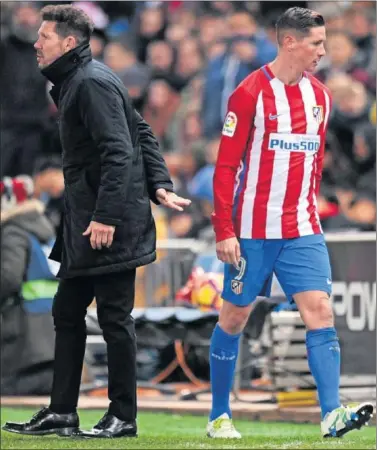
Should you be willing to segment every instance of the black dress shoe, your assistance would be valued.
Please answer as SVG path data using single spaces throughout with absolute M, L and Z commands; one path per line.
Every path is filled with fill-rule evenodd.
M 67 414 L 60 414 L 52 412 L 49 408 L 44 408 L 35 414 L 29 422 L 20 423 L 10 422 L 6 422 L 2 429 L 9 432 L 32 435 L 42 435 L 57 434 L 60 436 L 71 436 L 71 435 L 79 432 L 79 418 L 76 412 Z
M 108 438 L 131 437 L 137 437 L 137 428 L 136 421 L 124 421 L 119 419 L 113 415 L 106 413 L 102 419 L 93 427 L 91 431 L 80 431 L 78 435 L 82 437 L 93 438 Z

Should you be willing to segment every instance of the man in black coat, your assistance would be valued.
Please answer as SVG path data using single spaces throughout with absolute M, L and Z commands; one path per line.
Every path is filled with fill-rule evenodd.
M 175 195 L 170 177 L 156 141 L 148 125 L 134 109 L 122 83 L 109 68 L 91 59 L 89 41 L 93 26 L 88 16 L 82 11 L 69 5 L 56 5 L 42 8 L 42 23 L 36 45 L 38 64 L 43 73 L 53 84 L 51 95 L 59 110 L 59 125 L 65 186 L 62 226 L 50 257 L 61 264 L 58 276 L 60 280 L 58 291 L 54 299 L 53 314 L 56 333 L 54 376 L 50 406 L 41 410 L 30 422 L 20 424 L 6 423 L 4 430 L 28 434 L 50 434 L 71 435 L 79 430 L 79 419 L 76 412 L 85 347 L 86 334 L 85 319 L 87 306 L 96 298 L 98 318 L 107 345 L 110 406 L 106 414 L 88 435 L 99 437 L 136 436 L 136 351 L 134 323 L 131 314 L 134 304 L 135 268 L 155 261 L 156 228 L 151 212 L 150 200 L 180 211 L 191 202 Z

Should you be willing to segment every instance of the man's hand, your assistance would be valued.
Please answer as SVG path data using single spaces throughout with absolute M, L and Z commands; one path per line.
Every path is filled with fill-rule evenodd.
M 87 229 L 83 234 L 83 236 L 90 236 L 90 240 L 91 246 L 94 250 L 96 249 L 100 250 L 104 247 L 110 247 L 112 243 L 115 230 L 115 226 L 107 225 L 103 224 L 93 221 L 91 221 Z
M 217 243 L 216 246 L 216 251 L 218 259 L 225 263 L 232 264 L 238 269 L 241 255 L 240 245 L 238 239 L 235 237 L 231 237 L 233 238 L 226 239 Z
M 191 200 L 183 198 L 178 196 L 174 193 L 173 192 L 169 192 L 162 188 L 161 188 L 156 191 L 156 196 L 159 202 L 163 205 L 172 209 L 179 211 L 183 211 L 183 207 L 185 206 L 189 206 L 191 204 Z

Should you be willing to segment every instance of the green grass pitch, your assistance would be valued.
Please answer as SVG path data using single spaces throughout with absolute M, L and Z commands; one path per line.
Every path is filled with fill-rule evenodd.
M 352 431 L 341 439 L 321 439 L 319 426 L 306 424 L 274 423 L 253 422 L 245 420 L 235 420 L 236 427 L 244 437 L 238 441 L 211 440 L 205 436 L 206 417 L 152 413 L 139 413 L 138 420 L 138 438 L 103 439 L 76 439 L 53 436 L 37 437 L 21 435 L 1 431 L 1 449 L 129 449 L 209 449 L 213 448 L 244 449 L 351 449 L 376 449 L 376 427 L 365 427 L 359 431 Z M 8 420 L 15 421 L 28 421 L 36 409 L 16 408 L 3 407 L 1 411 L 1 424 Z M 105 411 L 97 411 L 79 410 L 81 425 L 82 429 L 90 429 L 102 416 Z

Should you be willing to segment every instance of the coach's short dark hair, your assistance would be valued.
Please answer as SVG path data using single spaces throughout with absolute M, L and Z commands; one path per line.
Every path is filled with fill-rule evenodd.
M 278 19 L 276 23 L 277 40 L 279 44 L 283 44 L 282 43 L 284 32 L 288 31 L 293 31 L 302 36 L 303 37 L 307 36 L 312 28 L 323 26 L 325 25 L 325 22 L 323 16 L 316 12 L 306 8 L 296 7 L 292 7 L 285 11 Z
M 85 12 L 79 8 L 71 5 L 63 5 L 59 4 L 57 5 L 48 5 L 41 9 L 41 14 L 42 20 L 56 22 L 56 26 L 55 30 L 58 35 L 63 38 L 72 35 L 76 38 L 78 45 L 85 41 L 89 41 L 93 31 L 94 27 L 93 23 L 89 16 Z

